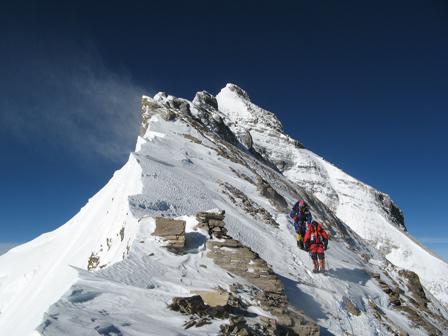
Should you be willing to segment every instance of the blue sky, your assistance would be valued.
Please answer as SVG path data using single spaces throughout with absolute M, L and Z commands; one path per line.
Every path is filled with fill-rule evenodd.
M 448 258 L 448 229 L 445 213 L 448 184 L 447 132 L 448 110 L 448 5 L 443 1 L 346 1 L 342 2 L 312 1 L 276 2 L 274 8 L 269 1 L 222 2 L 215 4 L 203 1 L 162 3 L 127 2 L 125 7 L 110 2 L 108 6 L 77 3 L 61 4 L 39 1 L 3 5 L 0 12 L 0 145 L 2 163 L 0 167 L 1 245 L 25 241 L 59 226 L 72 217 L 127 159 L 128 152 L 133 148 L 138 128 L 140 95 L 163 91 L 189 98 L 203 88 L 214 94 L 229 81 L 247 89 L 254 102 L 276 113 L 284 124 L 286 131 L 311 149 L 359 179 L 389 194 L 404 211 L 409 231 L 443 257 Z

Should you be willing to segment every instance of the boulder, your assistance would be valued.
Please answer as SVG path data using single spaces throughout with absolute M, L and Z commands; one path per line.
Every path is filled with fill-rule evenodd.
M 186 222 L 182 220 L 176 220 L 168 218 L 162 217 L 156 217 L 156 228 L 153 234 L 154 235 L 161 237 L 168 242 L 168 247 L 182 249 L 185 245 L 185 230 Z

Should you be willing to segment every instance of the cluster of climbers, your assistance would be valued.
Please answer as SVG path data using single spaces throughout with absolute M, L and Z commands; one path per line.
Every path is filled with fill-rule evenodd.
M 313 262 L 313 271 L 314 273 L 326 271 L 325 264 L 325 251 L 328 247 L 328 235 L 320 223 L 314 220 L 308 206 L 307 205 L 304 200 L 299 200 L 293 207 L 290 213 L 290 217 L 292 218 L 295 231 L 297 235 L 297 245 L 303 250 L 308 251 Z

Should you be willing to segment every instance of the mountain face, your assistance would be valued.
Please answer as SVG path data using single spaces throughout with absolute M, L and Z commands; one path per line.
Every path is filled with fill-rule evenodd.
M 198 92 L 192 101 L 174 97 L 164 93 L 142 98 L 142 124 L 136 147 L 128 161 L 76 216 L 58 229 L 11 250 L 0 258 L 0 335 L 230 335 L 238 332 L 242 335 L 406 335 L 448 335 L 448 266 L 408 235 L 401 212 L 388 196 L 356 180 L 324 160 L 284 133 L 282 125 L 275 115 L 254 105 L 245 91 L 229 83 L 216 97 L 204 91 Z M 289 209 L 300 198 L 305 199 L 315 217 L 332 236 L 326 254 L 328 274 L 313 274 L 309 254 L 297 248 L 293 229 L 288 218 Z

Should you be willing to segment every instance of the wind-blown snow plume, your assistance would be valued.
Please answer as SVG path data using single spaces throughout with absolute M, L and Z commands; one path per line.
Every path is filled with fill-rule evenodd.
M 0 83 L 2 91 L 0 102 L 0 131 L 7 132 L 26 143 L 31 142 L 42 141 L 66 151 L 71 151 L 83 157 L 97 155 L 116 162 L 122 162 L 133 147 L 138 131 L 140 97 L 143 90 L 137 86 L 127 74 L 111 72 L 93 47 L 82 51 L 78 50 L 69 52 L 65 55 L 60 50 L 54 54 L 43 52 L 37 52 L 31 63 L 24 61 L 22 69 L 4 67 L 10 78 L 14 78 L 14 82 Z

